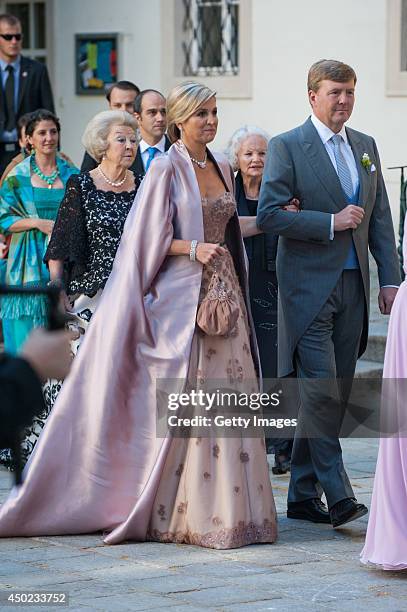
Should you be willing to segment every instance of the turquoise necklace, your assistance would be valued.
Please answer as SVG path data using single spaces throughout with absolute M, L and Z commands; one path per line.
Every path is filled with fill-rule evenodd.
M 59 174 L 59 171 L 57 167 L 54 172 L 50 175 L 46 175 L 42 172 L 37 163 L 34 154 L 31 159 L 32 169 L 35 174 L 39 176 L 42 180 L 48 184 L 48 189 L 51 189 L 53 184 L 56 180 Z

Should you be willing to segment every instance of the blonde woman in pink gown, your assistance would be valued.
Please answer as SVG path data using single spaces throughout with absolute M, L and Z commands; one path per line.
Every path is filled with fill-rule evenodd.
M 256 381 L 258 357 L 248 301 L 243 245 L 234 197 L 233 173 L 225 158 L 212 155 L 205 146 L 215 138 L 217 122 L 215 93 L 203 85 L 188 83 L 175 87 L 168 99 L 169 134 L 174 142 L 167 155 L 154 158 L 127 219 L 115 262 L 98 308 L 25 473 L 24 485 L 14 490 L 0 510 L 0 537 L 6 537 L 105 532 L 104 541 L 111 545 L 125 540 L 187 543 L 221 549 L 275 541 L 277 532 L 275 508 L 263 439 L 238 437 L 162 438 L 156 437 L 156 381 L 173 377 L 199 386 L 206 379 L 228 379 L 238 387 L 246 381 Z M 196 326 L 197 309 L 207 291 L 214 260 L 232 290 L 239 313 L 235 328 L 227 336 L 209 336 Z M 246 218 L 244 227 L 246 236 L 257 232 L 255 218 Z M 198 241 L 195 262 L 190 255 L 192 239 Z
M 391 311 L 386 347 L 383 376 L 384 380 L 385 396 L 389 395 L 391 399 L 382 406 L 386 411 L 386 419 L 393 427 L 397 426 L 399 435 L 381 438 L 380 443 L 369 520 L 364 549 L 361 554 L 361 562 L 368 564 L 374 564 L 383 570 L 407 570 L 407 429 L 406 425 L 407 399 L 406 389 L 407 377 L 407 279 L 400 287 Z M 407 216 L 404 231 L 403 255 L 404 269 L 407 274 Z

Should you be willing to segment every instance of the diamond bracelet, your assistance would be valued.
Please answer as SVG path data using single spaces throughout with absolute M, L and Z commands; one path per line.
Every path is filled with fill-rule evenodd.
M 191 261 L 195 262 L 196 260 L 196 253 L 198 242 L 197 240 L 192 240 L 191 243 L 189 256 Z

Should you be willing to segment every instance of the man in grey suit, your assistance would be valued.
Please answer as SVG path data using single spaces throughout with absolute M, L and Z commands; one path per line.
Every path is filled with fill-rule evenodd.
M 296 375 L 299 383 L 300 409 L 293 450 L 287 514 L 289 518 L 330 523 L 336 528 L 367 513 L 367 507 L 357 502 L 343 464 L 338 436 L 349 391 L 349 383 L 353 378 L 357 359 L 366 349 L 369 313 L 369 275 L 368 248 L 376 259 L 380 285 L 379 304 L 382 314 L 389 314 L 400 280 L 392 220 L 377 149 L 373 138 L 344 126 L 353 111 L 356 76 L 352 67 L 334 60 L 321 60 L 311 67 L 308 77 L 308 92 L 313 114 L 304 124 L 270 141 L 259 201 L 257 223 L 260 229 L 280 235 L 277 263 L 279 290 L 278 338 L 279 348 L 279 377 Z M 301 202 L 298 214 L 283 208 L 294 197 Z M 327 405 L 333 383 L 336 387 L 339 401 Z M 322 490 L 326 496 L 329 512 L 321 500 Z

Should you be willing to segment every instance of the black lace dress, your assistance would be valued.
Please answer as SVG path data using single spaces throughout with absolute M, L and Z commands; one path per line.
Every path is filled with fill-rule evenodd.
M 73 176 L 68 180 L 64 197 L 60 206 L 51 238 L 44 259 L 47 263 L 51 259 L 62 260 L 64 265 L 64 281 L 67 293 L 73 304 L 73 310 L 77 322 L 75 326 L 81 334 L 80 339 L 72 343 L 72 353 L 76 353 L 111 271 L 126 219 L 134 200 L 140 181 L 135 177 L 136 182 L 133 190 L 119 193 L 97 189 L 90 175 L 86 172 Z M 62 381 L 52 379 L 47 381 L 43 388 L 45 403 L 45 410 L 35 418 L 31 426 L 25 431 L 22 446 L 22 457 L 25 462 L 31 453 L 44 427 L 47 418 L 61 388 Z M 12 468 L 11 456 L 3 463 Z
M 277 311 L 278 289 L 275 268 L 278 240 L 278 236 L 270 234 L 260 234 L 244 240 L 249 262 L 249 283 L 251 310 L 254 322 L 259 350 L 263 379 L 274 379 L 277 375 Z M 236 198 L 239 216 L 257 216 L 257 200 L 250 200 L 246 198 L 241 174 L 238 172 L 236 179 Z
M 251 310 L 255 327 L 263 376 L 264 390 L 270 392 L 268 380 L 277 378 L 277 320 L 278 286 L 275 268 L 278 244 L 278 236 L 270 234 L 259 234 L 244 240 L 249 262 L 249 283 Z M 242 176 L 239 170 L 236 176 L 236 197 L 239 216 L 257 216 L 257 200 L 250 200 L 246 198 Z M 267 452 L 274 452 L 276 456 L 276 467 L 280 456 L 291 458 L 292 439 L 279 438 L 266 438 Z M 273 473 L 281 473 L 274 468 Z
M 85 172 L 71 177 L 67 184 L 65 196 L 61 204 L 47 251 L 45 255 L 45 261 L 52 259 L 64 261 L 64 281 L 68 296 L 77 296 L 82 294 L 91 297 L 104 288 L 111 271 L 126 219 L 134 200 L 139 183 L 137 177 L 134 190 L 117 193 L 112 191 L 104 191 L 97 189 L 89 173 Z

